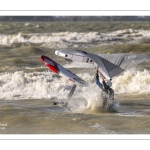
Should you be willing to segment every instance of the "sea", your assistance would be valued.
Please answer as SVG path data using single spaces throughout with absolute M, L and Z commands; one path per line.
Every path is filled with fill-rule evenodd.
M 55 55 L 55 50 L 70 49 L 84 50 L 89 47 L 89 52 L 93 52 L 92 49 L 96 47 L 100 47 L 108 45 L 112 46 L 116 44 L 120 44 L 120 48 L 124 44 L 136 43 L 143 38 L 150 38 L 150 30 L 137 30 L 129 29 L 129 33 L 124 34 L 125 30 L 119 30 L 105 33 L 93 32 L 71 32 L 35 33 L 29 32 L 24 34 L 20 31 L 4 34 L 0 34 L 0 134 L 21 134 L 68 135 L 102 135 L 115 135 L 150 134 L 150 70 L 143 67 L 132 68 L 124 72 L 120 75 L 112 79 L 112 87 L 115 93 L 115 97 L 113 105 L 113 110 L 102 110 L 101 90 L 97 86 L 94 81 L 95 70 L 94 66 L 88 66 L 87 64 L 75 62 L 69 62 Z M 67 108 L 61 104 L 57 105 L 53 105 L 54 102 L 66 102 L 69 93 L 73 85 L 73 83 L 57 75 L 46 67 L 40 59 L 40 55 L 45 55 L 51 58 L 58 63 L 80 77 L 88 83 L 88 86 L 84 87 L 78 85 L 73 95 L 68 104 Z M 23 23 L 23 29 L 32 27 L 39 28 L 38 23 Z M 7 29 L 8 24 L 1 24 L 0 28 L 5 27 Z M 102 51 L 96 51 L 96 53 L 102 53 Z M 128 38 L 132 36 L 132 40 Z M 19 26 L 20 24 L 14 24 Z

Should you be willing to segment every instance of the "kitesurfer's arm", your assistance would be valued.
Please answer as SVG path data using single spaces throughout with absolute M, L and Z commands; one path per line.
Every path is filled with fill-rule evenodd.
M 102 75 L 102 80 L 103 86 L 105 90 L 108 90 L 109 87 L 106 83 L 104 79 L 106 78 Z
M 103 89 L 103 85 L 100 83 L 99 79 L 98 70 L 96 70 L 95 79 L 96 84 L 100 87 L 99 88 Z

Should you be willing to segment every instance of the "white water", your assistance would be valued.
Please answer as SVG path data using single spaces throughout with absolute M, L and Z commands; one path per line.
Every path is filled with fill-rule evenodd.
M 112 80 L 114 80 L 113 83 L 113 87 L 116 92 L 116 93 L 121 94 L 150 94 L 150 72 L 149 70 L 139 71 L 135 69 L 131 69 L 127 71 L 126 71 L 123 75 L 116 77 Z
M 55 97 L 59 99 L 66 99 L 67 96 L 73 84 L 72 83 L 67 81 L 66 79 L 62 78 L 53 77 L 54 73 L 52 72 L 40 72 L 26 73 L 22 71 L 17 71 L 13 73 L 1 73 L 0 76 L 0 99 L 22 99 L 33 98 L 37 99 L 50 98 Z M 114 90 L 116 95 L 117 94 L 150 94 L 150 71 L 146 70 L 142 71 L 133 70 L 125 71 L 124 74 L 114 78 L 112 81 L 113 83 L 112 87 Z M 84 87 L 78 86 L 74 94 L 75 99 L 76 98 L 82 98 L 82 97 L 87 100 L 87 102 L 93 101 L 97 102 L 99 97 L 100 91 L 100 90 L 96 85 L 93 80 L 95 78 L 87 73 L 83 73 L 81 74 L 76 74 L 80 77 L 89 83 L 89 87 Z
M 39 43 L 52 48 L 52 47 L 57 48 L 55 47 L 63 48 L 67 47 L 68 44 L 73 43 L 85 43 L 85 44 L 97 42 L 103 42 L 103 44 L 108 41 L 111 43 L 112 42 L 121 42 L 122 39 L 127 39 L 130 43 L 131 41 L 133 42 L 140 39 L 145 38 L 150 38 L 150 30 L 142 30 L 124 29 L 126 30 L 121 30 L 110 32 L 105 33 L 93 32 L 79 32 L 81 33 L 75 32 L 68 32 L 50 33 L 44 33 L 28 34 L 16 33 L 18 34 L 10 35 L 0 34 L 0 44 L 3 45 L 10 45 L 14 43 Z M 131 37 L 132 39 L 129 38 Z

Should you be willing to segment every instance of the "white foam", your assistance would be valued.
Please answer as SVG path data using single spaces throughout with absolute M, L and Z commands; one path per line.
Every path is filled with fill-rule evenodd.
M 38 72 L 26 73 L 22 71 L 17 71 L 13 73 L 1 73 L 0 76 L 0 99 L 16 99 L 35 98 L 39 99 L 56 97 L 59 99 L 66 99 L 69 92 L 73 84 L 72 83 L 67 81 L 66 79 L 62 78 L 53 77 L 54 73 L 49 71 L 45 72 Z M 115 94 L 149 94 L 150 92 L 150 71 L 146 70 L 142 71 L 139 71 L 134 69 L 132 70 L 125 71 L 124 74 L 114 78 L 112 81 L 113 85 L 112 86 L 115 92 Z M 82 99 L 82 97 L 87 100 L 88 106 L 92 108 L 91 103 L 92 102 L 93 107 L 100 105 L 101 105 L 99 101 L 100 95 L 100 90 L 96 84 L 94 82 L 94 73 L 92 77 L 90 74 L 86 73 L 77 74 L 77 75 L 89 83 L 89 87 L 84 87 L 78 86 L 73 96 L 76 98 L 78 98 Z
M 56 97 L 59 95 L 62 97 L 66 95 L 67 94 L 64 90 L 63 95 L 59 94 L 60 93 L 61 93 L 66 84 L 66 81 L 62 81 L 65 79 L 56 79 L 51 76 L 54 75 L 50 72 L 44 72 L 40 73 L 36 72 L 32 73 L 25 73 L 21 71 L 18 71 L 14 73 L 9 73 L 1 74 L 0 77 L 0 98 L 3 99 L 16 99 L 16 95 L 20 95 L 19 98 L 47 98 Z
M 142 71 L 139 71 L 135 69 L 131 69 L 125 72 L 124 73 L 124 74 L 114 78 L 112 82 L 113 82 L 113 86 L 112 87 L 115 91 L 116 94 L 149 94 L 150 92 L 150 71 L 146 70 Z
M 71 43 L 79 43 L 77 44 L 83 43 L 87 44 L 97 42 L 102 42 L 102 44 L 103 44 L 108 41 L 111 43 L 111 42 L 115 42 L 115 43 L 120 41 L 120 43 L 122 39 L 126 39 L 130 42 L 136 41 L 136 40 L 144 38 L 150 38 L 150 30 L 142 30 L 124 29 L 126 30 L 121 30 L 110 32 L 105 33 L 93 32 L 68 32 L 50 33 L 42 33 L 24 34 L 20 33 L 12 35 L 0 34 L 0 44 L 3 45 L 10 45 L 14 43 L 39 43 L 52 48 L 53 47 L 54 48 L 58 47 L 61 48 L 65 48 Z M 132 39 L 129 38 L 132 37 Z

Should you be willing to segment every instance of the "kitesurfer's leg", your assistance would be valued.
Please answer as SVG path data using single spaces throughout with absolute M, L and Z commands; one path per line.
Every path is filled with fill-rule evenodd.
M 109 99 L 110 101 L 114 101 L 114 90 L 112 88 L 109 92 Z
M 102 90 L 101 93 L 102 105 L 102 109 L 106 108 L 107 104 L 107 98 L 108 100 L 107 93 L 106 92 Z

